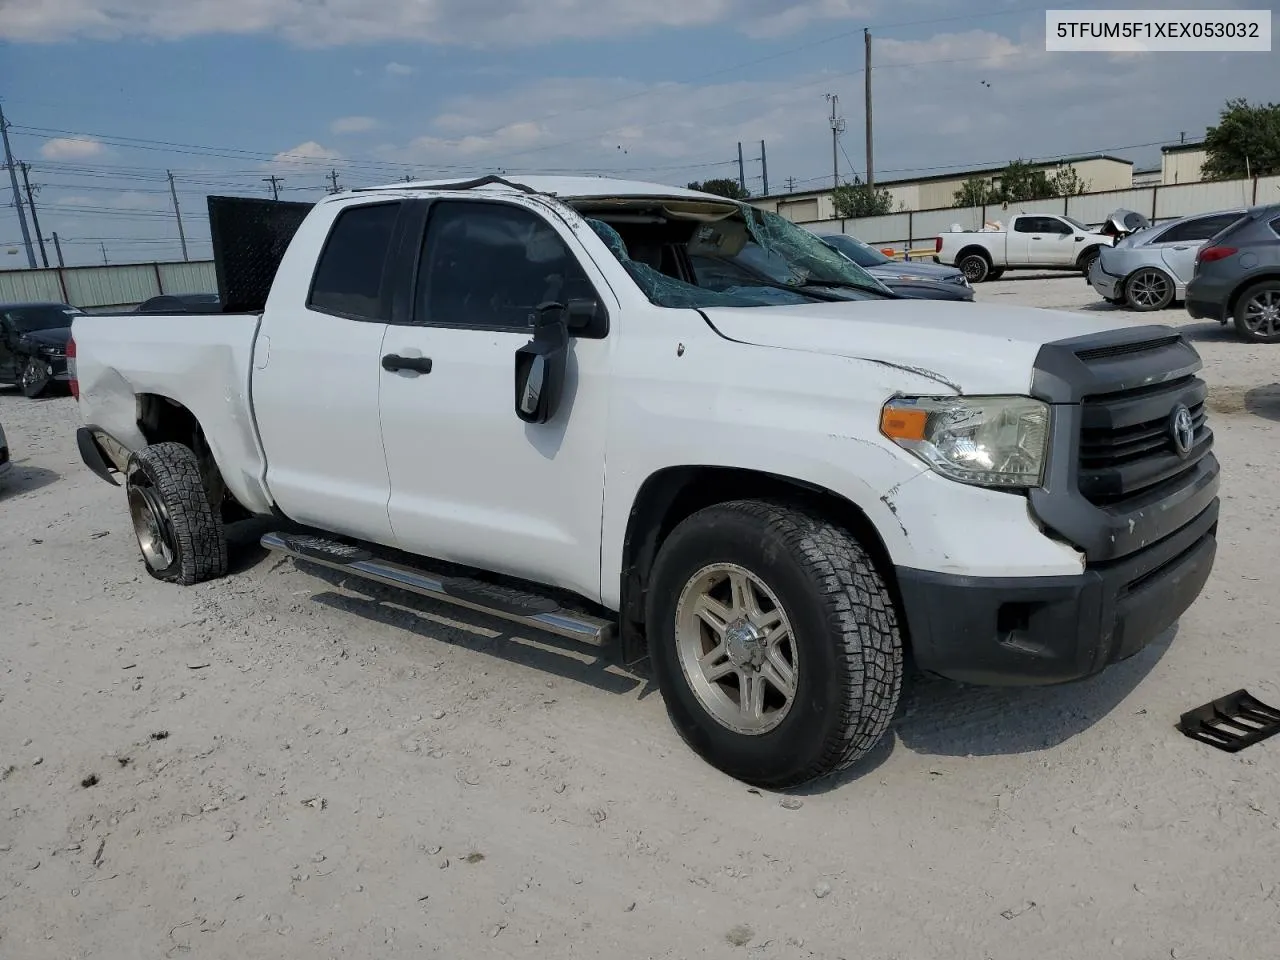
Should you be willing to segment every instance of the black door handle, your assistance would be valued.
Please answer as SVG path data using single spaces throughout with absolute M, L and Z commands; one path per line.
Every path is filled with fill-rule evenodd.
M 427 375 L 432 369 L 432 359 L 424 357 L 405 357 L 395 354 L 383 355 L 381 363 L 383 368 L 389 372 L 397 372 L 403 370 L 408 370 Z

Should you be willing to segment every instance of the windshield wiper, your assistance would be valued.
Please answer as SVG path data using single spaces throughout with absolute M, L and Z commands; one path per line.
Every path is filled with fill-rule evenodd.
M 878 287 L 847 281 L 841 281 L 817 279 L 807 279 L 798 286 L 804 288 L 813 287 L 835 289 L 850 289 L 872 293 L 877 295 L 898 298 L 898 296 L 891 291 L 879 289 Z

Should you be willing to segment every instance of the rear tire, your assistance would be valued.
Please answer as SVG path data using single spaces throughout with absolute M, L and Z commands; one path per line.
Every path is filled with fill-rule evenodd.
M 126 492 L 136 535 L 148 574 L 158 580 L 188 585 L 222 577 L 227 571 L 227 544 L 220 513 L 211 506 L 202 478 L 197 457 L 188 446 L 166 441 L 145 447 L 133 454 L 127 469 Z
M 1280 342 L 1280 281 L 1266 280 L 1252 286 L 1244 291 L 1237 301 L 1234 313 L 1235 328 L 1241 337 L 1251 342 L 1266 343 Z
M 1173 280 L 1163 271 L 1153 267 L 1142 267 L 1129 276 L 1124 285 L 1124 299 L 1130 309 L 1139 312 L 1154 312 L 1165 308 L 1173 301 L 1175 288 Z
M 976 284 L 984 281 L 990 276 L 991 264 L 987 257 L 980 253 L 967 253 L 960 258 L 956 265 L 960 269 L 971 284 Z
M 893 599 L 869 555 L 850 534 L 815 515 L 781 504 L 746 499 L 705 508 L 680 523 L 662 545 L 653 567 L 646 612 L 651 661 L 673 725 L 693 750 L 713 766 L 746 783 L 773 789 L 793 787 L 847 767 L 870 752 L 887 732 L 896 709 L 903 679 L 903 645 Z M 755 701 L 745 694 L 760 690 Z

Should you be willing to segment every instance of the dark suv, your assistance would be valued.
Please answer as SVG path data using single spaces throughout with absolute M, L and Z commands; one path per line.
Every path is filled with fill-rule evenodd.
M 1232 319 L 1240 336 L 1251 342 L 1280 343 L 1280 203 L 1253 208 L 1242 218 L 1213 237 L 1198 252 L 1193 276 L 1187 287 L 1185 301 L 1187 311 L 1192 318 L 1216 320 L 1224 325 Z
M 73 319 L 84 314 L 77 308 L 65 303 L 0 303 L 0 384 L 18 384 L 28 398 L 36 398 L 46 393 L 55 383 L 69 381 L 66 353 Z

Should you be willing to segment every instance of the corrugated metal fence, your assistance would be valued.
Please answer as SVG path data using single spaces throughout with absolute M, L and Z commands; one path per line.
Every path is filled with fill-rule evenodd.
M 152 297 L 163 294 L 212 293 L 218 291 L 213 261 L 154 263 L 0 271 L 0 302 L 50 301 L 67 303 L 90 312 L 131 308 Z
M 852 234 L 872 246 L 914 247 L 932 244 L 934 237 L 958 223 L 965 229 L 980 229 L 985 221 L 999 221 L 1007 225 L 1009 218 L 1019 213 L 1039 213 L 1070 216 L 1086 224 L 1098 226 L 1117 208 L 1130 209 L 1145 215 L 1154 223 L 1199 213 L 1280 202 L 1280 175 L 1242 180 L 1151 187 L 1013 204 L 960 208 L 946 208 L 890 214 L 885 216 L 843 220 L 794 220 L 807 228 Z

